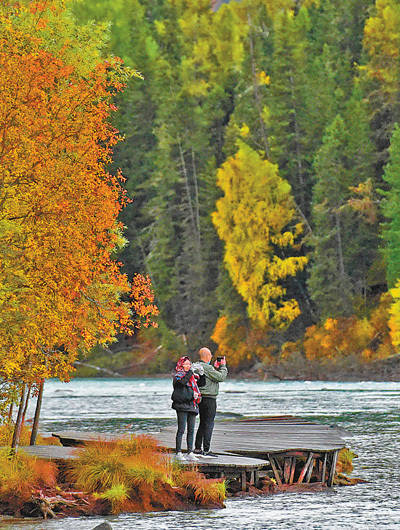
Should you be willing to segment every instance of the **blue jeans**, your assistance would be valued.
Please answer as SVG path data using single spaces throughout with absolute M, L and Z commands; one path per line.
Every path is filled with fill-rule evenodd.
M 183 434 L 184 434 L 186 425 L 187 425 L 187 448 L 188 452 L 193 451 L 194 431 L 195 427 L 196 413 L 190 412 L 181 411 L 177 411 L 178 428 L 176 436 L 176 452 L 180 452 L 181 450 Z

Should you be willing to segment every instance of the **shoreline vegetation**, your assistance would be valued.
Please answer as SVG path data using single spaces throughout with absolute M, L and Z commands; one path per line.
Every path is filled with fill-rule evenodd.
M 69 461 L 50 462 L 26 455 L 21 449 L 13 455 L 7 447 L 0 448 L 0 515 L 16 517 L 35 517 L 52 518 L 70 516 L 108 515 L 121 513 L 196 509 L 200 507 L 213 508 L 223 508 L 226 495 L 225 481 L 221 479 L 209 479 L 194 469 L 187 470 L 169 458 L 162 447 L 153 439 L 145 435 L 133 436 L 129 439 L 122 439 L 112 443 L 98 442 L 85 446 L 76 459 Z
M 49 462 L 27 455 L 21 450 L 14 454 L 6 447 L 0 448 L 0 515 L 16 518 L 53 518 L 119 514 L 124 513 L 178 510 L 193 510 L 203 508 L 222 509 L 227 497 L 270 495 L 290 491 L 320 491 L 327 487 L 317 483 L 278 486 L 268 471 L 263 474 L 256 485 L 247 484 L 247 491 L 242 491 L 239 483 L 234 479 L 208 478 L 197 470 L 195 465 L 189 469 L 174 461 L 156 441 L 147 435 L 133 435 L 128 439 L 124 438 L 111 443 L 98 441 L 85 445 L 77 458 L 70 461 Z M 346 448 L 340 452 L 334 484 L 339 485 L 353 485 L 364 481 L 360 479 L 347 477 L 353 470 L 352 460 L 356 455 Z M 45 439 L 39 439 L 40 443 L 55 443 Z M 21 441 L 29 432 L 25 429 Z
M 345 361 L 338 363 L 330 361 L 324 362 L 307 360 L 302 355 L 292 356 L 289 362 L 282 360 L 268 365 L 257 363 L 244 369 L 230 370 L 230 379 L 247 379 L 264 381 L 271 380 L 294 381 L 298 380 L 353 381 L 400 381 L 400 355 L 396 354 L 386 358 L 373 361 L 366 363 L 360 362 L 357 356 L 348 356 Z M 90 362 L 80 361 L 73 378 L 90 378 L 103 377 L 107 378 L 114 377 L 167 378 L 171 377 L 171 373 L 167 371 L 152 371 L 148 366 L 136 371 L 118 371 L 118 361 L 112 365 L 101 359 L 94 359 Z

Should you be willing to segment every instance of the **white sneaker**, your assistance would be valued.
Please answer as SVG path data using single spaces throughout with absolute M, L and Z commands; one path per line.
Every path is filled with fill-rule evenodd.
M 180 461 L 184 461 L 185 459 L 185 458 L 182 452 L 179 452 L 175 454 L 175 459 Z
M 189 461 L 198 461 L 198 458 L 195 456 L 193 452 L 189 452 L 186 456 L 186 460 Z

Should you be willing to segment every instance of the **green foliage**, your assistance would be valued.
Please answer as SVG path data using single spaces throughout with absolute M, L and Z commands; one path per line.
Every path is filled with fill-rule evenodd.
M 303 0 L 246 0 L 226 2 L 213 12 L 209 0 L 74 0 L 73 11 L 82 24 L 82 36 L 87 34 L 91 49 L 81 68 L 97 54 L 114 54 L 122 57 L 127 65 L 143 74 L 143 81 L 132 80 L 123 95 L 117 97 L 116 124 L 126 139 L 116 147 L 115 162 L 127 179 L 127 187 L 134 200 L 121 216 L 129 242 L 120 256 L 128 273 L 147 271 L 152 279 L 161 312 L 159 330 L 146 330 L 138 340 L 140 347 L 111 356 L 97 354 L 99 365 L 109 368 L 131 365 L 133 371 L 166 371 L 177 354 L 208 342 L 219 316 L 226 315 L 234 321 L 248 322 L 248 296 L 243 290 L 245 284 L 252 285 L 253 299 L 278 300 L 282 295 L 293 302 L 288 314 L 303 312 L 288 332 L 299 337 L 306 325 L 321 318 L 367 312 L 384 285 L 379 248 L 381 230 L 376 213 L 376 187 L 388 192 L 381 212 L 385 215 L 384 244 L 391 286 L 396 279 L 395 230 L 395 193 L 382 175 L 394 122 L 400 120 L 399 91 L 399 8 L 396 0 Z M 239 281 L 224 269 L 224 236 L 216 231 L 210 218 L 222 193 L 217 184 L 217 171 L 237 153 L 237 140 L 243 140 L 257 155 L 262 150 L 270 162 L 277 165 L 277 175 L 291 186 L 291 198 L 285 209 L 295 212 L 304 229 L 302 245 L 292 254 L 287 249 L 272 244 L 267 265 L 278 278 L 275 284 L 261 282 L 266 264 L 255 249 L 246 281 Z M 247 221 L 262 232 L 264 195 L 260 194 Z M 291 258 L 303 263 L 309 258 L 309 267 L 295 276 L 286 275 L 285 260 Z M 279 186 L 269 208 L 279 217 Z M 101 39 L 97 39 L 93 27 L 105 29 Z M 259 179 L 268 178 L 259 169 L 254 169 Z M 70 34 L 68 22 L 60 31 Z
M 356 90 L 345 110 L 345 118 L 338 114 L 327 129 L 320 149 L 314 163 L 316 178 L 313 194 L 313 233 L 311 241 L 313 249 L 308 286 L 314 302 L 323 318 L 342 316 L 349 316 L 354 310 L 356 300 L 365 299 L 368 287 L 368 273 L 376 256 L 377 241 L 375 227 L 372 227 L 349 206 L 352 189 L 372 173 L 372 149 L 369 137 L 369 126 L 365 116 L 365 109 Z
M 393 133 L 389 150 L 389 162 L 385 167 L 383 179 L 388 185 L 388 189 L 384 194 L 384 199 L 382 202 L 382 211 L 386 219 L 383 232 L 383 237 L 385 242 L 384 253 L 386 260 L 387 281 L 390 288 L 394 287 L 400 276 L 400 183 L 399 179 L 400 165 L 400 127 L 396 124 Z
M 103 492 L 100 496 L 100 498 L 108 500 L 111 504 L 112 512 L 115 513 L 119 513 L 123 508 L 125 503 L 128 499 L 128 492 L 124 484 L 116 484 Z

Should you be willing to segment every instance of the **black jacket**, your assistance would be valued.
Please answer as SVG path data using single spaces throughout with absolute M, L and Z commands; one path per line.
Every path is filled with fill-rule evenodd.
M 171 398 L 173 402 L 172 404 L 172 408 L 178 411 L 192 412 L 198 414 L 199 410 L 198 408 L 198 404 L 194 402 L 194 394 L 193 390 L 188 383 L 190 379 L 193 374 L 192 370 L 189 370 L 182 379 L 178 379 L 174 375 L 173 382 L 173 387 L 174 389 Z M 202 382 L 203 374 L 198 381 L 198 384 Z

